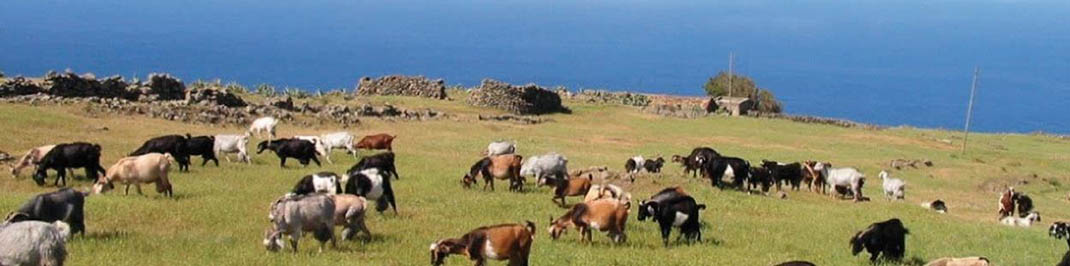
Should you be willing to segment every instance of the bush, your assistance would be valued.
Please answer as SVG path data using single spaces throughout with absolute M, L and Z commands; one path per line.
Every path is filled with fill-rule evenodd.
M 757 87 L 755 82 L 749 77 L 734 74 L 730 77 L 726 72 L 721 72 L 715 77 L 709 78 L 703 86 L 703 88 L 710 97 L 726 96 L 739 97 L 747 97 L 758 103 L 758 108 L 759 112 L 778 113 L 782 112 L 782 106 L 773 93 L 769 90 Z M 729 90 L 729 81 L 731 81 L 731 90 Z
M 268 97 L 273 97 L 277 95 L 275 87 L 268 84 L 262 84 L 264 83 L 257 85 L 256 89 L 256 93 L 263 96 Z

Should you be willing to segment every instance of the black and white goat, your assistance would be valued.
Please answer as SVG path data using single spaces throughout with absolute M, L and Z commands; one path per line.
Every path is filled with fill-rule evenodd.
M 691 197 L 674 188 L 669 188 L 656 195 L 651 197 L 651 200 L 642 201 L 639 206 L 638 220 L 642 221 L 649 217 L 654 221 L 658 222 L 661 232 L 664 245 L 668 246 L 668 240 L 672 227 L 676 227 L 680 228 L 680 236 L 685 238 L 689 243 L 692 241 L 701 241 L 701 234 L 699 218 L 699 211 L 706 208 L 704 204 L 699 204 Z
M 314 193 L 339 194 L 343 192 L 340 184 L 338 175 L 332 172 L 321 172 L 314 174 L 305 176 L 296 184 L 291 193 L 298 195 L 302 195 Z
M 382 175 L 380 170 L 376 168 L 347 173 L 348 178 L 343 193 L 356 195 L 364 197 L 369 200 L 376 200 L 376 211 L 381 213 L 389 207 L 393 209 L 396 216 L 397 212 L 395 197 L 389 178 Z
M 726 157 L 722 156 L 710 159 L 703 164 L 701 169 L 703 176 L 711 178 L 711 182 L 714 187 L 723 188 L 723 178 L 728 177 L 732 182 L 733 186 L 740 190 L 744 190 L 744 180 L 749 179 L 750 167 L 749 162 L 740 158 L 732 157 Z
M 400 178 L 395 165 L 395 154 L 392 152 L 385 152 L 369 156 L 363 157 L 352 167 L 346 172 L 356 172 L 373 168 L 378 168 L 385 174 L 391 175 L 396 179 L 400 179 Z

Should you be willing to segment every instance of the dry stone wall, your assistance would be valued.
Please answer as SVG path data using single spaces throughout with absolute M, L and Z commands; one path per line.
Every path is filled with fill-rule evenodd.
M 489 79 L 484 79 L 479 87 L 472 90 L 466 102 L 471 105 L 482 107 L 489 107 L 503 110 L 520 115 L 534 115 L 563 112 L 564 113 L 570 113 L 570 110 L 563 106 L 560 97 L 557 93 L 535 85 L 531 84 L 516 86 L 500 81 Z
M 445 82 L 441 79 L 431 80 L 422 76 L 413 76 L 391 75 L 373 79 L 369 77 L 363 77 L 359 80 L 358 87 L 356 91 L 357 95 L 391 95 L 414 96 L 424 97 L 438 99 L 447 99 Z

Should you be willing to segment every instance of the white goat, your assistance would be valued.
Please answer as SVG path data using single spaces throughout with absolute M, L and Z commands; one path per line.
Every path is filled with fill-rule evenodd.
M 24 221 L 20 222 L 0 224 L 0 265 L 63 265 L 67 254 L 65 247 L 65 243 L 70 235 L 70 227 L 62 221 L 51 223 L 36 221 Z
M 533 175 L 536 179 L 538 184 L 541 185 L 546 184 L 546 178 L 552 175 L 559 179 L 566 179 L 568 175 L 567 165 L 568 161 L 564 156 L 556 153 L 550 153 L 539 156 L 534 156 L 525 161 L 521 168 L 521 175 Z
M 486 156 L 492 156 L 506 154 L 511 154 L 515 153 L 516 149 L 516 145 L 515 141 L 511 142 L 505 141 L 497 141 L 489 144 L 486 151 L 484 152 Z
M 331 241 L 332 246 L 336 246 L 333 227 L 335 223 L 335 202 L 330 196 L 323 194 L 311 194 L 298 196 L 285 196 L 278 199 L 271 205 L 269 215 L 272 225 L 267 229 L 263 245 L 270 251 L 278 251 L 284 247 L 283 237 L 288 235 L 293 252 L 297 253 L 299 240 L 304 232 L 313 232 L 315 237 L 321 244 L 319 251 L 322 252 L 327 240 Z
M 276 127 L 279 121 L 273 117 L 268 116 L 259 118 L 253 121 L 248 131 L 250 133 L 254 134 L 259 138 L 263 138 L 262 135 L 263 133 L 267 133 L 270 139 L 274 139 L 276 136 Z
M 1027 227 L 1031 226 L 1033 223 L 1042 221 L 1040 215 L 1036 212 L 1031 212 L 1024 218 L 1012 216 L 1003 217 L 1000 221 L 1002 224 L 1010 226 Z
M 251 158 L 247 151 L 247 145 L 249 141 L 249 134 L 241 135 L 232 135 L 222 134 L 217 136 L 216 134 L 213 149 L 215 154 L 226 153 L 237 153 L 239 158 L 242 162 L 251 163 Z M 230 161 L 229 156 L 223 156 L 229 163 Z
M 331 161 L 329 156 L 333 149 L 338 148 L 343 148 L 355 158 L 357 157 L 357 151 L 354 145 L 354 136 L 348 132 L 341 131 L 339 132 L 328 133 L 321 135 L 322 144 L 325 149 L 325 154 L 326 160 L 330 163 Z
M 826 178 L 827 185 L 831 191 L 836 191 L 836 186 L 846 187 L 853 195 L 854 201 L 860 201 L 864 198 L 862 194 L 862 187 L 864 184 L 865 178 L 864 174 L 854 168 L 834 168 L 825 167 L 821 171 Z M 830 193 L 830 196 L 834 196 L 839 193 Z
M 893 200 L 898 199 L 904 199 L 904 193 L 906 182 L 900 179 L 896 178 L 890 177 L 889 173 L 885 171 L 880 171 L 879 176 L 883 182 L 882 186 L 886 197 Z

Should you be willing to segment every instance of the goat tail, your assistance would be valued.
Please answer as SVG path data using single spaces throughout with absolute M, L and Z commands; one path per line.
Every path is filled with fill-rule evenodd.
M 702 210 L 706 209 L 707 206 L 704 204 L 698 204 L 697 207 L 698 210 Z
M 534 235 L 536 231 L 536 227 L 535 223 L 529 220 L 526 220 L 525 223 L 525 229 L 530 232 L 533 236 Z

